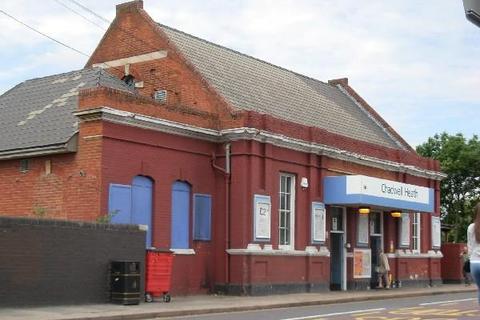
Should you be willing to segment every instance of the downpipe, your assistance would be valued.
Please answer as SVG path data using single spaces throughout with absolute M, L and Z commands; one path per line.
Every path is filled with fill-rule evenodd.
M 221 167 L 216 164 L 216 156 L 214 152 L 212 152 L 212 156 L 211 163 L 213 168 L 219 171 L 224 175 L 225 187 L 225 223 L 224 227 L 225 233 L 225 266 L 224 270 L 225 278 L 225 290 L 227 290 L 227 285 L 230 281 L 230 274 L 229 270 L 230 261 L 230 257 L 227 251 L 230 247 L 230 197 L 231 157 L 231 147 L 230 143 L 225 143 L 225 168 Z

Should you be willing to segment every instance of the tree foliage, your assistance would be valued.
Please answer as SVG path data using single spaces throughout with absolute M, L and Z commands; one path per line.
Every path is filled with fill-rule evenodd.
M 417 147 L 417 153 L 425 157 L 433 158 L 440 161 L 442 172 L 448 175 L 441 183 L 441 214 L 442 222 L 446 224 L 452 225 L 452 229 L 448 236 L 447 241 L 460 242 L 466 242 L 466 229 L 473 219 L 472 214 L 472 210 L 474 206 L 480 199 L 480 143 L 478 136 L 474 135 L 471 139 L 467 140 L 462 134 L 450 135 L 446 133 L 442 133 L 428 139 L 428 141 Z

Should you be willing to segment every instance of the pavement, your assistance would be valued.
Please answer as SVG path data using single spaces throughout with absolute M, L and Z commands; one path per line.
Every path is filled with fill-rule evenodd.
M 170 303 L 158 301 L 127 306 L 112 304 L 102 304 L 17 308 L 0 308 L 0 320 L 26 320 L 30 319 L 41 320 L 90 320 L 94 319 L 103 320 L 144 319 L 207 314 L 215 313 L 291 307 L 353 302 L 386 299 L 413 297 L 451 293 L 471 292 L 476 291 L 476 286 L 454 285 L 449 284 L 426 288 L 401 288 L 386 290 L 352 291 L 343 292 L 305 293 L 249 297 L 210 295 L 179 297 L 174 296 Z

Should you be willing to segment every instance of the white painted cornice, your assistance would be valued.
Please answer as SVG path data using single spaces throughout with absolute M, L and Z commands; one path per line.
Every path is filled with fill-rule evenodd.
M 437 180 L 445 179 L 446 175 L 440 172 L 419 168 L 414 166 L 387 160 L 377 158 L 344 150 L 330 146 L 311 142 L 286 136 L 284 135 L 254 128 L 244 127 L 221 130 L 208 129 L 186 124 L 128 112 L 108 107 L 100 107 L 98 108 L 80 111 L 73 113 L 83 121 L 102 120 L 110 122 L 142 128 L 178 135 L 220 143 L 224 142 L 242 140 L 253 140 L 293 150 L 327 156 L 334 159 L 344 160 L 362 165 L 389 171 L 406 173 L 415 176 Z

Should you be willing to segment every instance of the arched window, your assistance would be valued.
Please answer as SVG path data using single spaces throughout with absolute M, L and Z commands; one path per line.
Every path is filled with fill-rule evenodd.
M 172 200 L 171 221 L 172 225 L 171 230 L 171 249 L 190 249 L 189 240 L 189 229 L 190 197 L 190 186 L 187 182 L 177 181 L 172 186 Z
M 109 193 L 109 214 L 111 217 L 111 222 L 121 224 L 137 224 L 147 226 L 146 247 L 148 248 L 152 246 L 152 201 L 153 181 L 147 177 L 141 176 L 135 176 L 131 185 L 110 184 Z
M 147 248 L 152 246 L 152 196 L 153 184 L 152 180 L 144 176 L 137 176 L 133 178 L 132 187 L 132 219 L 131 223 L 136 224 L 142 225 L 146 225 L 148 229 L 147 228 L 146 246 Z

